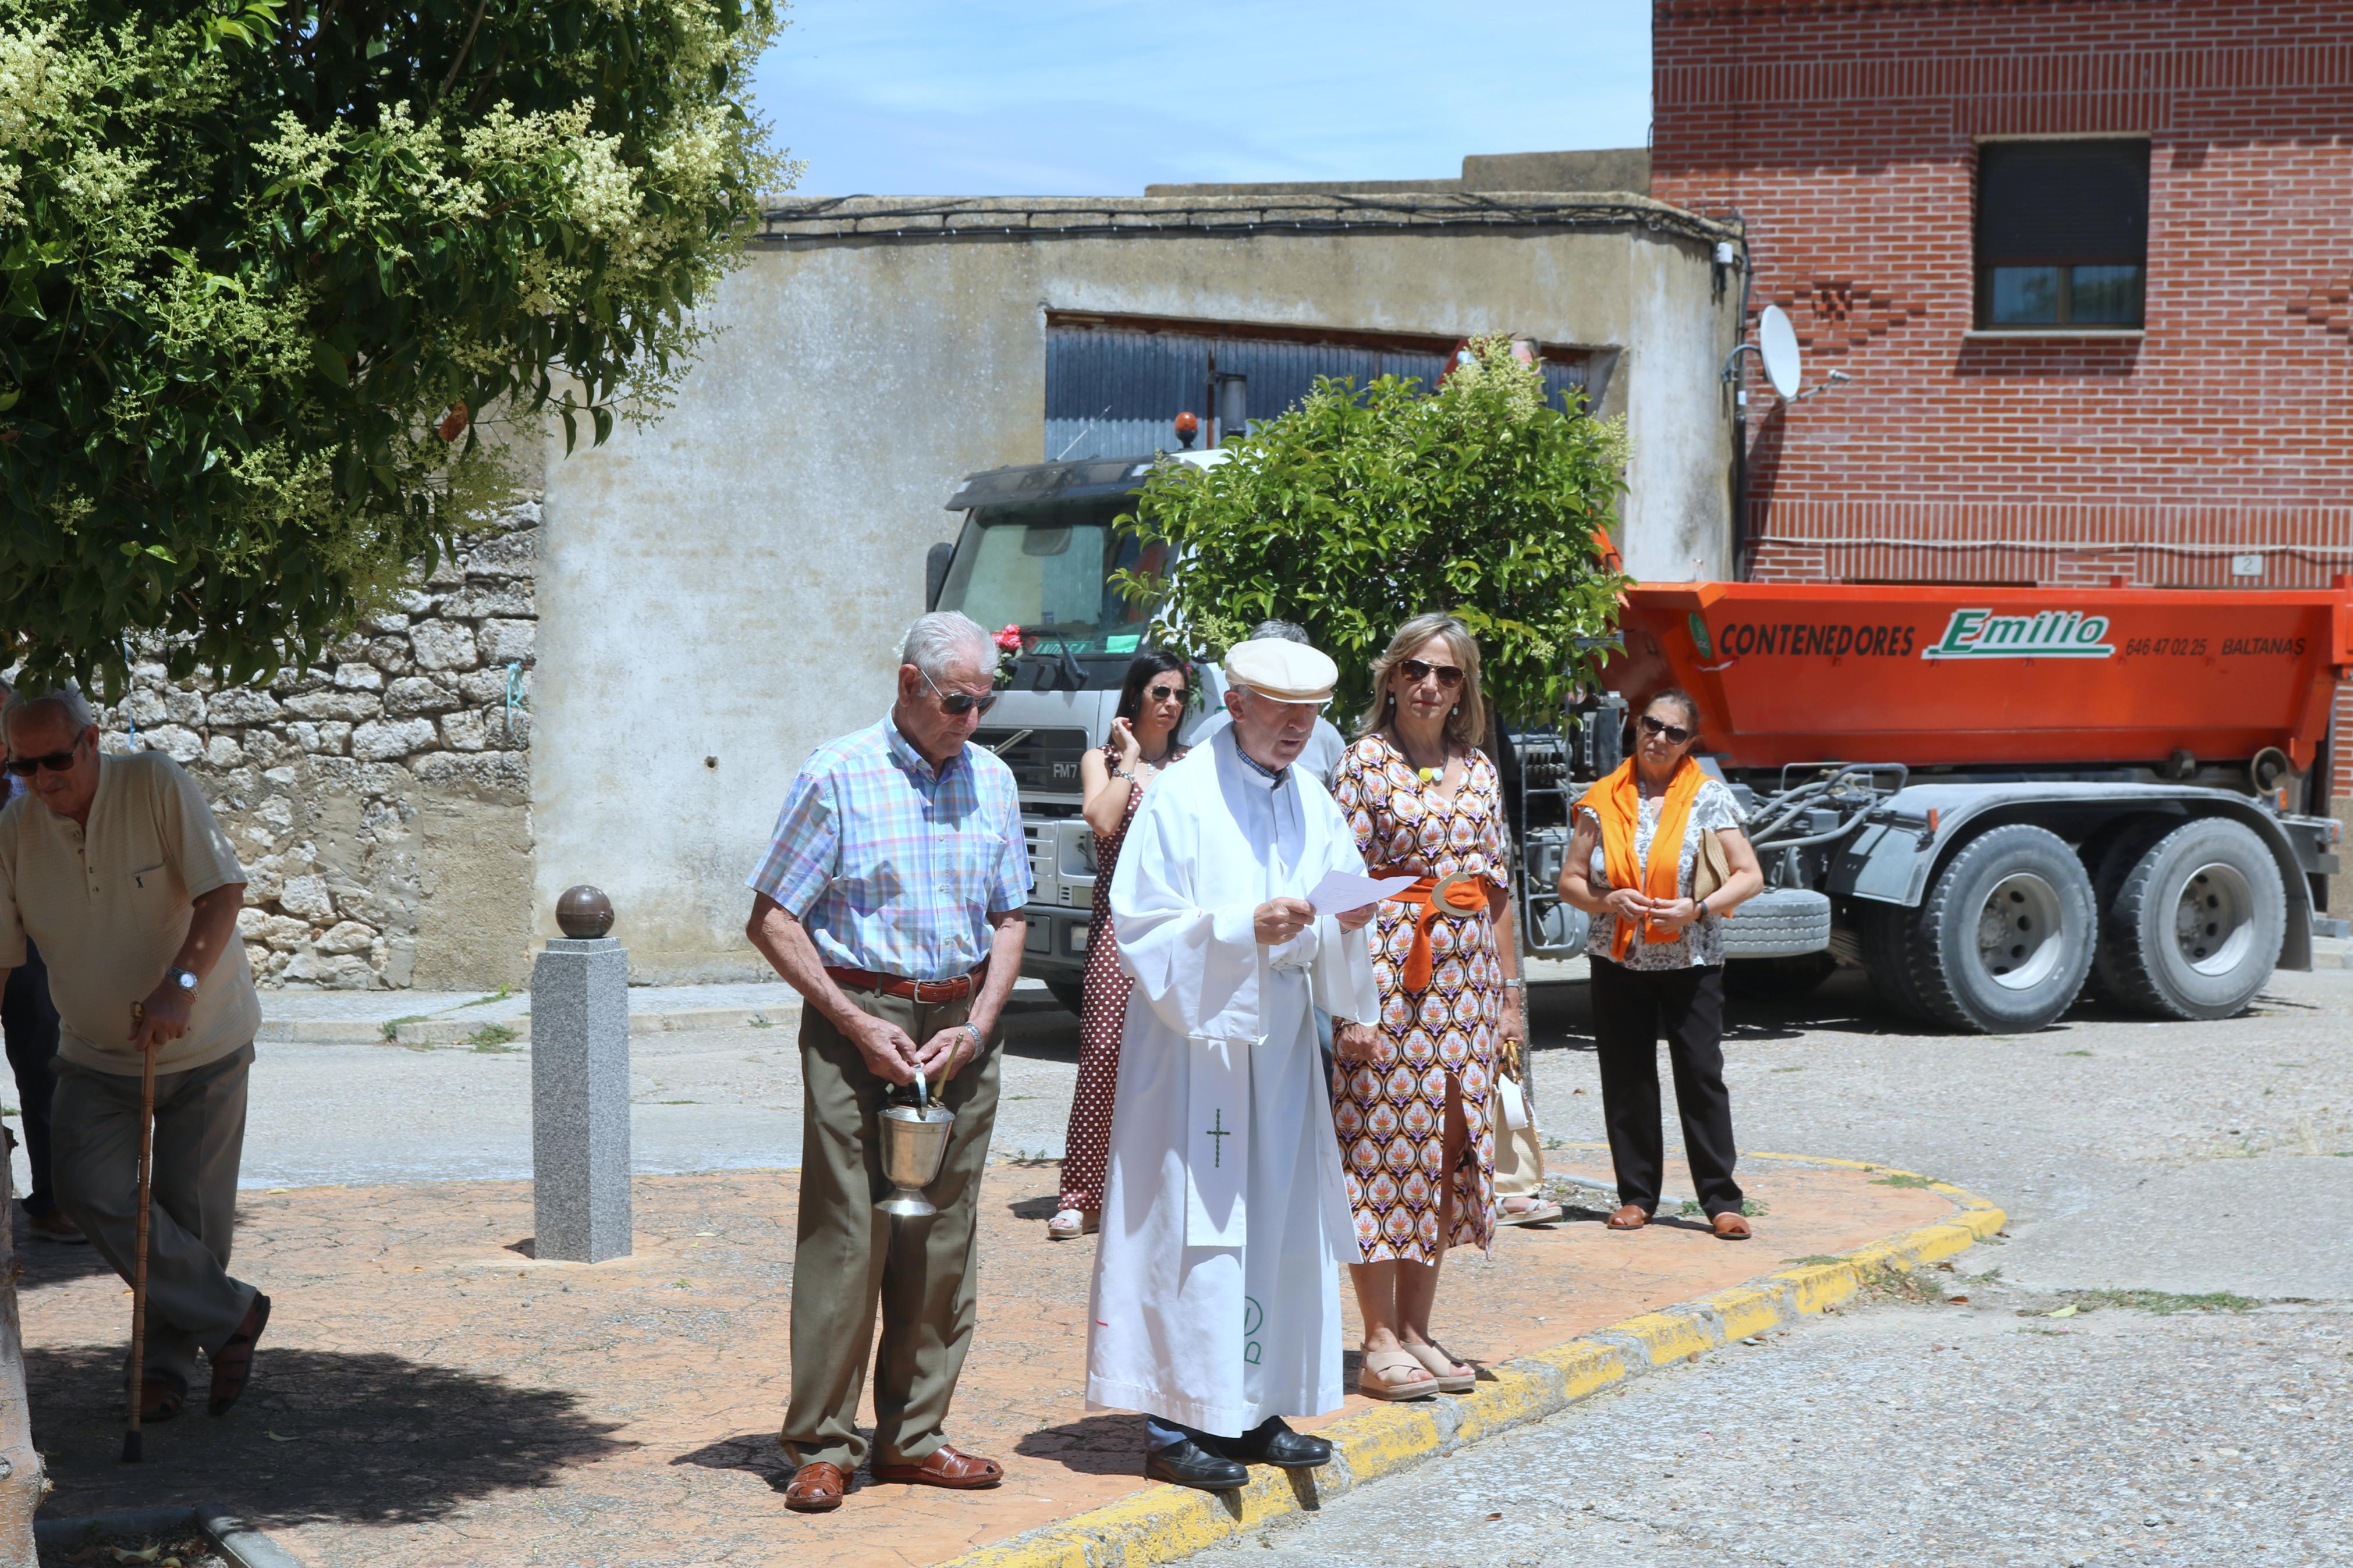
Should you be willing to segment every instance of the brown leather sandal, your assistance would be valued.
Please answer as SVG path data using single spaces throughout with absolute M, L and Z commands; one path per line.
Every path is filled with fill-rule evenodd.
M 1628 1204 L 1614 1211 L 1605 1222 L 1608 1228 L 1621 1231 L 1631 1231 L 1644 1227 L 1651 1220 L 1651 1214 L 1638 1205 Z
M 269 1320 L 271 1305 L 269 1296 L 258 1292 L 248 1311 L 228 1341 L 210 1355 L 212 1372 L 208 1401 L 208 1415 L 221 1416 L 237 1402 L 250 1379 L 255 1346 Z
M 804 1512 L 831 1511 L 840 1506 L 846 1487 L 846 1478 L 839 1468 L 828 1462 L 812 1461 L 799 1467 L 783 1493 L 787 1510 Z
M 1724 1211 L 1715 1215 L 1712 1226 L 1715 1236 L 1719 1239 L 1731 1240 L 1743 1240 L 1751 1238 L 1752 1231 L 1746 1218 L 1734 1211 Z
M 955 1489 L 976 1489 L 995 1487 L 1003 1481 L 1003 1467 L 992 1459 L 966 1455 L 944 1443 L 919 1463 L 873 1464 L 871 1470 L 877 1480 L 933 1486 Z
M 150 1373 L 143 1375 L 141 1397 L 141 1420 L 143 1425 L 152 1425 L 171 1420 L 180 1414 L 185 1405 L 187 1391 L 185 1384 L 177 1375 L 168 1373 Z

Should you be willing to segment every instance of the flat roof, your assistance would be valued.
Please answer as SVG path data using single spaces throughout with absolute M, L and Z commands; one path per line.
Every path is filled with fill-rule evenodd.
M 1361 194 L 1198 195 L 1129 197 L 976 197 L 851 196 L 775 199 L 765 209 L 757 238 L 786 245 L 850 239 L 1055 238 L 1124 235 L 1249 235 L 1275 232 L 1333 233 L 1364 230 L 1565 230 L 1632 228 L 1674 235 L 1704 244 L 1743 238 L 1739 223 L 1712 219 L 1631 192 L 1461 192 Z

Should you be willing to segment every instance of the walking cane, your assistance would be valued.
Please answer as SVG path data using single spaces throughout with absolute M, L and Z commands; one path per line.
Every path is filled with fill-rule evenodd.
M 155 1062 L 153 1048 L 142 1048 L 142 1077 L 138 1152 L 137 1197 L 132 1286 L 133 1296 L 127 1423 L 121 1458 L 122 1463 L 137 1463 L 144 1459 L 141 1422 L 143 1394 L 143 1343 L 146 1306 L 146 1277 L 150 1219 Z M 132 1003 L 134 1031 L 144 1021 L 143 1003 Z

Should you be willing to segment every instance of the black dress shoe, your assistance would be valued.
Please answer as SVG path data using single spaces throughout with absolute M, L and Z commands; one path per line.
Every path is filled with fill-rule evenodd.
M 1294 1432 L 1279 1417 L 1273 1417 L 1239 1438 L 1220 1440 L 1220 1448 L 1236 1460 L 1264 1463 L 1285 1468 L 1314 1468 L 1329 1463 L 1333 1456 L 1333 1446 L 1328 1440 Z
M 1230 1490 L 1241 1488 L 1249 1478 L 1244 1465 L 1213 1453 L 1189 1439 L 1148 1451 L 1145 1462 L 1145 1478 L 1206 1490 Z

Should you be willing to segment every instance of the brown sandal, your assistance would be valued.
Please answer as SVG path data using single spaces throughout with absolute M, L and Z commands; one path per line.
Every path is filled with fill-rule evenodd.
M 1614 1211 L 1605 1222 L 1608 1228 L 1622 1231 L 1630 1231 L 1641 1228 L 1650 1222 L 1651 1214 L 1638 1205 L 1628 1204 Z
M 963 1453 L 944 1443 L 929 1456 L 918 1462 L 874 1463 L 871 1469 L 876 1480 L 932 1486 L 955 1489 L 978 1489 L 999 1486 L 1005 1471 L 997 1461 Z
M 177 1375 L 167 1373 L 148 1373 L 142 1378 L 141 1400 L 141 1420 L 142 1425 L 152 1425 L 171 1420 L 183 1411 L 187 1391 L 185 1384 Z
M 846 1484 L 844 1473 L 839 1467 L 825 1461 L 812 1461 L 798 1467 L 783 1494 L 786 1508 L 792 1511 L 809 1512 L 831 1511 L 840 1506 Z
M 212 1373 L 208 1402 L 208 1415 L 221 1416 L 237 1402 L 250 1379 L 255 1345 L 269 1322 L 272 1304 L 269 1296 L 258 1293 L 247 1314 L 228 1341 L 210 1355 Z
M 1712 1226 L 1715 1235 L 1718 1239 L 1743 1240 L 1751 1238 L 1752 1231 L 1746 1218 L 1734 1211 L 1722 1211 L 1713 1217 Z

